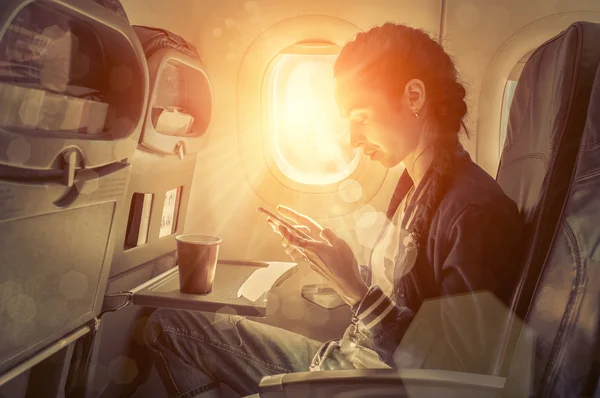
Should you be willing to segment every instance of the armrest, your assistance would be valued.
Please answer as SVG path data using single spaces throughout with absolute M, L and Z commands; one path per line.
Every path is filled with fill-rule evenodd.
M 260 397 L 265 398 L 284 397 L 288 398 L 295 397 L 328 398 L 337 397 L 379 397 L 386 396 L 418 398 L 425 397 L 483 397 L 487 398 L 500 397 L 505 384 L 505 378 L 501 377 L 440 370 L 412 369 L 365 369 L 363 370 L 354 370 L 303 372 L 267 376 L 262 379 L 259 387 Z

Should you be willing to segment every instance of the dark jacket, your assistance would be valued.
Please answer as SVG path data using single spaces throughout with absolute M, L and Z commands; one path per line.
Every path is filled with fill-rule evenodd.
M 467 156 L 457 164 L 453 180 L 433 217 L 428 236 L 413 269 L 405 276 L 394 281 L 395 293 L 393 298 L 385 296 L 379 287 L 373 285 L 361 302 L 352 308 L 355 315 L 354 321 L 370 325 L 371 344 L 382 360 L 392 367 L 414 367 L 455 370 L 477 373 L 487 373 L 499 344 L 497 340 L 508 301 L 517 281 L 519 252 L 522 232 L 522 221 L 516 205 L 502 190 L 495 180 Z M 398 183 L 388 213 L 389 218 L 413 183 L 405 172 Z M 368 284 L 371 278 L 367 271 L 365 278 Z

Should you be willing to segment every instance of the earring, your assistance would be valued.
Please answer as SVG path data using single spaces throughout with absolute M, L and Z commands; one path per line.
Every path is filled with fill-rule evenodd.
M 414 112 L 415 117 L 416 117 L 418 120 L 419 116 L 418 112 Z

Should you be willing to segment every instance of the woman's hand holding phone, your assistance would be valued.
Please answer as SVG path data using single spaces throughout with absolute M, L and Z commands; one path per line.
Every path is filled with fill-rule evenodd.
M 307 260 L 312 269 L 326 279 L 329 283 L 348 304 L 352 306 L 359 302 L 364 296 L 368 289 L 360 274 L 357 261 L 351 248 L 346 241 L 338 236 L 331 230 L 323 227 L 309 217 L 298 213 L 291 209 L 284 206 L 277 206 L 277 213 L 290 221 L 293 226 L 310 236 L 312 240 L 307 239 L 299 236 L 282 224 L 269 219 L 268 220 L 274 231 L 283 237 L 282 244 L 285 248 L 286 253 L 295 261 Z

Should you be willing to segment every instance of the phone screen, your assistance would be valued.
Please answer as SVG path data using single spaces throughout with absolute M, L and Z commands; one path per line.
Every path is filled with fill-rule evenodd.
M 273 220 L 274 222 L 287 228 L 291 232 L 298 237 L 312 241 L 315 240 L 310 236 L 298 229 L 275 213 L 263 207 L 259 207 L 257 210 L 263 213 Z

